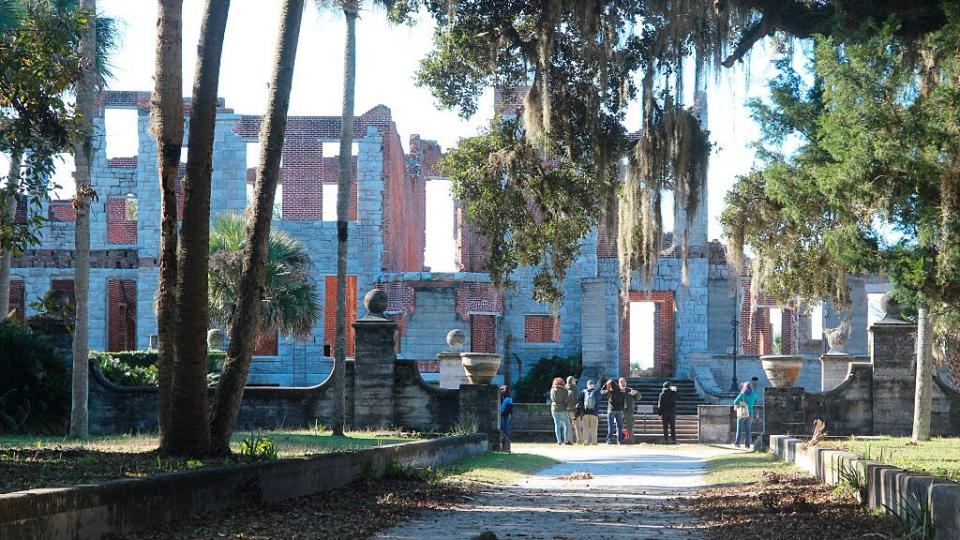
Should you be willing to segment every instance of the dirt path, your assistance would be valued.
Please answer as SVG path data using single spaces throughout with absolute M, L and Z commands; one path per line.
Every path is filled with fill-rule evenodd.
M 668 499 L 682 495 L 702 485 L 705 457 L 730 451 L 715 448 L 691 445 L 677 447 L 642 445 L 633 446 L 555 447 L 540 445 L 515 445 L 514 451 L 546 455 L 562 462 L 514 485 L 485 489 L 476 495 L 472 504 L 454 509 L 429 511 L 419 518 L 381 533 L 375 538 L 394 539 L 440 539 L 447 540 L 471 538 L 485 531 L 492 531 L 500 539 L 571 539 L 578 538 L 685 539 L 702 537 L 697 518 L 688 513 L 671 510 Z M 565 477 L 578 472 L 588 472 L 593 479 L 572 480 Z

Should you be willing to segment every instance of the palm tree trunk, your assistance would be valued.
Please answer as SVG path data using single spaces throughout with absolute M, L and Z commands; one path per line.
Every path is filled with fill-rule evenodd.
M 239 411 L 250 365 L 252 348 L 260 327 L 260 304 L 263 292 L 267 252 L 276 190 L 278 182 L 297 47 L 305 0 L 284 0 L 281 10 L 281 21 L 273 75 L 271 80 L 267 114 L 262 123 L 260 134 L 261 148 L 255 188 L 253 218 L 247 230 L 247 240 L 243 258 L 243 269 L 238 290 L 237 307 L 233 322 L 229 330 L 229 344 L 225 364 L 215 396 L 211 420 L 212 450 L 217 453 L 229 453 L 229 443 Z
M 357 13 L 357 1 L 344 2 L 344 13 L 346 20 L 346 34 L 344 68 L 344 79 L 340 145 L 338 190 L 337 195 L 337 303 L 335 332 L 334 387 L 333 431 L 334 435 L 343 435 L 345 420 L 346 303 L 348 247 L 349 198 L 351 191 L 352 169 L 352 151 L 356 59 L 356 47 L 355 32 Z
M 97 81 L 95 72 L 96 42 L 96 0 L 80 0 L 80 8 L 90 15 L 80 43 L 81 53 L 85 60 L 81 77 L 77 87 L 76 110 L 81 119 L 80 129 L 81 137 L 74 150 L 76 194 L 73 202 L 76 212 L 74 272 L 76 316 L 73 339 L 72 403 L 69 435 L 76 437 L 86 437 L 88 433 L 88 328 L 89 310 L 88 305 L 90 257 L 90 232 L 89 209 L 94 193 L 91 186 L 91 174 L 93 123 L 97 93 Z
M 7 178 L 6 212 L 3 218 L 7 224 L 11 224 L 15 221 L 17 206 L 16 194 L 19 180 L 22 157 L 21 153 L 13 153 L 11 157 L 10 169 Z M 0 257 L 0 319 L 8 317 L 10 308 L 9 301 L 10 279 L 12 260 L 12 249 L 2 249 Z
M 932 318 L 929 312 L 929 306 L 924 302 L 918 307 L 918 318 L 915 401 L 912 437 L 914 441 L 930 440 L 930 431 L 932 400 L 932 340 L 933 336 L 932 323 Z
M 196 456 L 208 453 L 210 448 L 208 404 L 206 333 L 208 329 L 207 281 L 212 157 L 216 117 L 218 86 L 224 34 L 230 5 L 230 0 L 207 0 L 202 23 L 191 105 L 188 145 L 189 150 L 184 183 L 183 217 L 177 263 L 176 343 L 168 430 L 164 437 L 165 450 L 171 454 Z
M 182 87 L 182 0 L 160 0 L 158 4 L 157 39 L 155 66 L 155 88 L 152 103 L 152 129 L 156 138 L 161 197 L 160 273 L 157 297 L 157 312 L 159 345 L 158 356 L 158 423 L 161 435 L 160 448 L 166 449 L 165 429 L 169 426 L 172 379 L 176 352 L 177 262 L 177 200 L 176 187 L 184 130 Z

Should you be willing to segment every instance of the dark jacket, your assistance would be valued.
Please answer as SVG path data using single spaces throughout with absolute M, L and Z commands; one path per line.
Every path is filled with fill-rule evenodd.
M 585 389 L 579 393 L 579 402 L 583 407 L 583 413 L 595 416 L 597 415 L 600 404 L 600 388 L 594 388 L 593 390 Z M 593 405 L 592 407 L 587 407 L 588 401 L 592 401 Z
M 661 392 L 658 401 L 658 411 L 660 416 L 672 416 L 676 414 L 676 405 L 677 393 L 666 387 Z
M 622 412 L 624 409 L 624 395 L 618 386 L 614 386 L 612 390 L 608 392 L 605 390 L 601 390 L 601 394 L 607 397 L 608 403 L 607 412 Z
M 550 405 L 552 413 L 559 412 L 566 412 L 567 408 L 567 400 L 568 392 L 566 388 L 562 386 L 553 386 L 550 391 Z
M 566 388 L 568 392 L 567 401 L 567 411 L 571 413 L 575 413 L 577 406 L 579 393 L 576 385 L 567 384 L 565 388 Z

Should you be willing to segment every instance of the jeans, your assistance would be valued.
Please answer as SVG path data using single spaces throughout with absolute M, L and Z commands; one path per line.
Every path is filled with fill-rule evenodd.
M 737 418 L 737 427 L 735 445 L 738 446 L 741 444 L 741 440 L 743 441 L 743 445 L 749 448 L 752 443 L 752 417 L 749 416 L 745 418 Z
M 609 411 L 607 414 L 607 437 L 606 439 L 607 443 L 612 442 L 612 436 L 615 423 L 616 425 L 616 439 L 619 444 L 623 439 L 623 411 Z
M 569 414 L 565 411 L 552 412 L 552 414 L 555 426 L 555 433 L 558 444 L 564 444 L 570 440 L 571 430 Z
M 668 430 L 670 435 L 669 439 L 676 443 L 676 416 L 674 413 L 662 414 L 661 417 L 664 441 L 668 440 Z
M 501 432 L 505 438 L 509 439 L 510 435 L 510 424 L 512 415 L 501 415 Z

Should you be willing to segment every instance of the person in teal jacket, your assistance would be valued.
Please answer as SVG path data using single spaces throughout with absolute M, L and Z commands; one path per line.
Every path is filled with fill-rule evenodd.
M 736 433 L 735 446 L 739 447 L 742 439 L 744 447 L 750 448 L 752 441 L 752 421 L 757 393 L 753 391 L 751 383 L 745 382 L 740 393 L 732 403 L 736 406 L 741 403 L 745 404 L 749 414 L 743 418 L 737 417 L 737 428 Z

